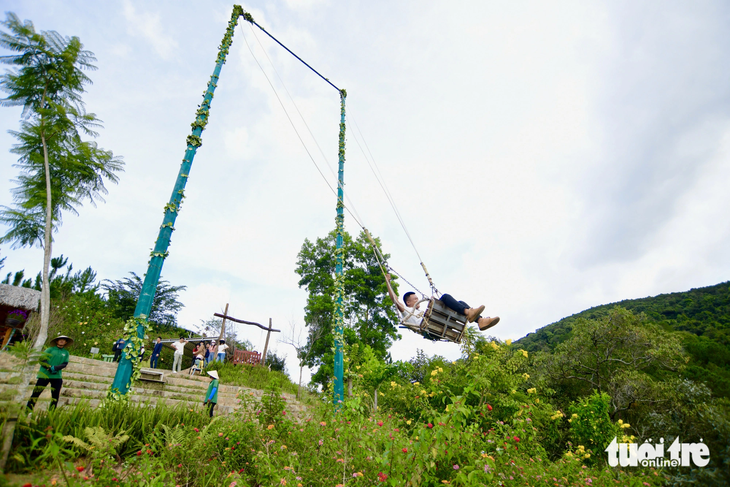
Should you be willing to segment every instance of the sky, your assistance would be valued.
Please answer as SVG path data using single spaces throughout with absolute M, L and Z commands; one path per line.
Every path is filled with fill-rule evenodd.
M 391 266 L 423 292 L 429 289 L 419 263 L 422 257 L 438 289 L 502 318 L 490 334 L 501 339 L 516 339 L 569 315 L 597 305 L 717 284 L 728 280 L 730 237 L 730 162 L 730 5 L 722 1 L 386 2 L 337 2 L 333 0 L 281 0 L 241 4 L 256 21 L 338 87 L 347 89 L 346 204 L 345 228 L 359 234 L 358 220 L 381 240 Z M 216 90 L 209 123 L 194 162 L 162 277 L 175 285 L 186 285 L 178 324 L 193 329 L 229 304 L 229 315 L 282 329 L 269 346 L 286 357 L 289 374 L 299 375 L 294 349 L 278 340 L 281 335 L 303 339 L 305 290 L 299 288 L 294 264 L 303 242 L 325 236 L 334 226 L 339 109 L 339 93 L 253 26 L 241 21 Z M 120 279 L 132 272 L 143 275 L 185 150 L 185 140 L 213 68 L 233 4 L 215 0 L 105 1 L 0 0 L 1 9 L 33 21 L 37 29 L 78 37 L 98 59 L 83 101 L 105 123 L 96 142 L 127 162 L 118 185 L 109 184 L 105 202 L 65 215 L 53 247 L 54 256 L 65 254 L 77 269 L 93 266 L 101 279 Z M 15 141 L 6 131 L 19 128 L 20 108 L 1 108 L 0 119 L 0 205 L 11 205 L 16 157 L 9 151 Z M 409 360 L 419 349 L 455 360 L 460 354 L 457 344 L 432 343 L 406 330 L 390 350 L 394 360 Z M 22 269 L 34 276 L 42 266 L 42 249 L 13 249 L 4 244 L 5 273 Z M 261 351 L 266 334 L 255 327 L 236 325 L 236 332 Z M 373 173 L 381 174 L 414 244 L 409 239 Z

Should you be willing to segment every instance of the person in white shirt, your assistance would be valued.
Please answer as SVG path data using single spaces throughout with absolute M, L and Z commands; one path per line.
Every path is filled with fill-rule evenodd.
M 419 310 L 417 304 L 419 300 L 414 292 L 408 292 L 403 295 L 403 302 L 405 306 L 398 301 L 391 286 L 391 276 L 386 272 L 385 278 L 391 300 L 395 303 L 403 321 L 407 324 L 419 328 L 423 316 L 423 312 Z M 443 294 L 440 299 L 446 306 L 455 311 L 466 316 L 468 322 L 476 322 L 480 330 L 484 331 L 499 323 L 500 317 L 481 317 L 480 314 L 485 309 L 484 305 L 474 308 L 469 307 L 465 302 L 457 300 L 448 294 Z
M 173 366 L 173 373 L 180 372 L 185 345 L 187 342 L 184 337 L 180 337 L 179 341 L 171 344 L 174 349 L 175 347 Z
M 217 360 L 221 362 L 225 362 L 226 351 L 229 347 L 225 342 L 225 340 L 220 340 L 220 344 L 218 348 Z

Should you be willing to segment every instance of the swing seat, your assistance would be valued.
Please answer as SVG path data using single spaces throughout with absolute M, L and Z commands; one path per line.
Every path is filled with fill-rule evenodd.
M 467 317 L 449 308 L 441 301 L 434 298 L 429 299 L 424 299 L 418 302 L 430 301 L 418 328 L 406 325 L 404 326 L 431 339 L 460 343 L 467 325 Z

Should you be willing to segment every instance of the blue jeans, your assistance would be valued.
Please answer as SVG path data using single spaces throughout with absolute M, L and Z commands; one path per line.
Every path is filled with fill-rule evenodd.
M 224 352 L 217 354 L 217 361 L 222 362 L 224 362 L 226 353 Z
M 471 308 L 468 304 L 462 301 L 458 301 L 449 294 L 443 294 L 440 299 L 447 307 L 455 311 L 460 314 L 465 314 L 465 310 Z M 474 320 L 477 321 L 482 316 L 479 316 Z
M 151 357 L 150 362 L 150 367 L 153 368 L 157 368 L 159 359 L 159 354 L 157 355 L 153 354 Z

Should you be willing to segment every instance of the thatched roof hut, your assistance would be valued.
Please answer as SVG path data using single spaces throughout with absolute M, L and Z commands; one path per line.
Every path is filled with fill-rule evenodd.
M 0 284 L 0 306 L 5 306 L 11 308 L 17 308 L 29 311 L 37 311 L 39 307 L 41 292 L 36 290 L 22 287 L 3 284 Z

